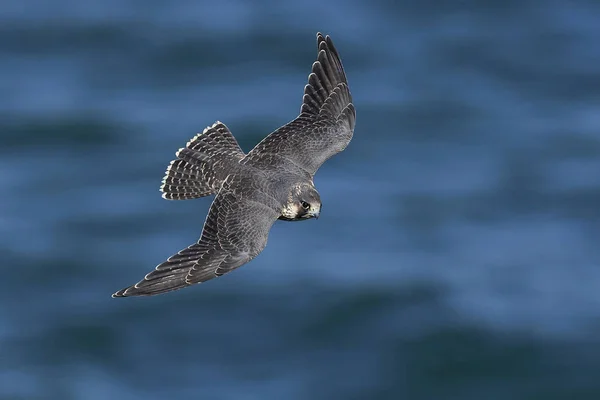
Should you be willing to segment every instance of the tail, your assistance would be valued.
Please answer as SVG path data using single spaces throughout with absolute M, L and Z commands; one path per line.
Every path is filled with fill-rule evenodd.
M 169 200 L 180 200 L 197 198 L 217 193 L 223 182 L 231 170 L 232 166 L 244 157 L 244 153 L 226 125 L 218 121 L 209 127 L 189 141 L 184 148 L 179 149 L 176 154 L 177 159 L 172 161 L 168 167 L 160 189 L 163 194 L 162 197 Z

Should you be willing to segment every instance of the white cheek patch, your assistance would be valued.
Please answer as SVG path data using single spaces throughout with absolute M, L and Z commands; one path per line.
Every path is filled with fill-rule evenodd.
M 283 209 L 282 211 L 282 215 L 288 218 L 292 219 L 297 217 L 298 213 L 298 207 L 294 204 L 286 204 Z

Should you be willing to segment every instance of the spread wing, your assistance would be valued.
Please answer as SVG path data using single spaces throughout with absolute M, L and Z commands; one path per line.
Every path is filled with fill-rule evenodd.
M 249 163 L 273 163 L 275 158 L 289 162 L 313 175 L 328 158 L 345 149 L 353 135 L 356 114 L 345 73 L 338 53 L 330 37 L 317 33 L 318 56 L 312 67 L 304 93 L 300 114 L 296 119 L 274 131 L 256 146 L 247 156 Z
M 271 227 L 279 215 L 273 208 L 231 190 L 231 179 L 228 178 L 211 206 L 203 228 L 202 235 L 198 242 L 182 250 L 159 265 L 142 280 L 134 285 L 116 292 L 112 297 L 144 296 L 160 294 L 212 279 L 238 268 L 256 257 L 266 246 L 269 232 Z

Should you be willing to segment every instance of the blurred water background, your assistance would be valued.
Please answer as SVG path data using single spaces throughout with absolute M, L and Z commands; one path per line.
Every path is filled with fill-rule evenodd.
M 600 399 L 600 111 L 600 3 L 593 1 L 302 1 L 251 1 L 32 0 L 0 3 L 0 226 L 2 261 L 0 289 L 0 399 Z M 297 116 L 307 75 L 316 56 L 315 32 L 331 34 L 344 62 L 357 110 L 356 134 L 348 149 L 325 164 L 314 179 L 324 201 L 322 219 L 298 223 L 277 222 L 266 250 L 249 265 L 209 283 L 155 298 L 111 299 L 110 293 L 135 282 L 162 260 L 198 239 L 211 198 L 180 202 L 163 201 L 157 191 L 167 163 L 187 140 L 217 119 L 226 122 L 246 152 L 269 132 Z

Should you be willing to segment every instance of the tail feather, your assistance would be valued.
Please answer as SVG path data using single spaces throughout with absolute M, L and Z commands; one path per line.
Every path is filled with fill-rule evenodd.
M 163 194 L 163 198 L 170 200 L 178 200 L 198 198 L 217 193 L 222 183 L 228 174 L 232 164 L 237 162 L 244 157 L 244 153 L 228 128 L 222 123 L 218 121 L 193 138 L 181 149 L 176 153 L 177 159 L 172 161 L 167 169 L 160 189 Z
M 212 189 L 205 184 L 202 180 L 202 171 L 186 161 L 182 159 L 178 159 L 172 161 L 167 169 L 162 185 L 161 190 L 165 199 L 174 200 L 178 200 L 191 199 L 206 196 L 212 194 Z

